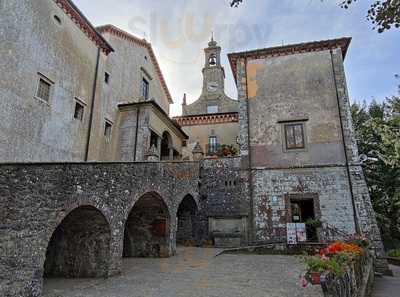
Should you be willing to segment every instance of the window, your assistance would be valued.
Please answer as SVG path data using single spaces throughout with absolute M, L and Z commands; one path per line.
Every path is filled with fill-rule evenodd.
M 207 108 L 207 113 L 218 113 L 218 105 L 208 105 Z
M 112 123 L 106 120 L 105 123 L 104 135 L 107 141 L 110 141 L 111 140 L 112 130 Z
M 50 83 L 43 78 L 39 78 L 39 83 L 38 85 L 36 97 L 37 97 L 47 102 L 49 102 L 50 98 L 51 83 Z
M 110 78 L 110 74 L 106 72 L 105 73 L 104 80 L 106 84 L 109 84 Z
M 187 147 L 187 141 L 186 140 L 182 140 L 182 147 Z
M 150 99 L 149 98 L 149 83 L 144 77 L 142 80 L 141 92 L 141 96 L 146 100 Z
M 217 65 L 217 60 L 215 54 L 211 54 L 209 58 L 209 66 L 212 67 L 213 67 Z
M 285 124 L 284 127 L 285 136 L 286 148 L 287 150 L 294 149 L 304 149 L 305 147 L 304 132 L 304 123 L 291 123 L 289 124 Z
M 209 139 L 208 148 L 208 152 L 209 154 L 216 153 L 218 148 L 217 137 L 215 136 L 210 136 Z
M 84 113 L 84 105 L 77 101 L 76 101 L 75 105 L 74 118 L 80 121 L 84 120 L 83 119 Z
M 60 26 L 62 22 L 61 21 L 60 17 L 56 15 L 54 15 L 54 19 Z

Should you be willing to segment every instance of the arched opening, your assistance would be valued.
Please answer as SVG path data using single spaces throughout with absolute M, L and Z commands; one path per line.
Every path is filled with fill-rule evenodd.
M 196 202 L 191 195 L 187 195 L 181 202 L 178 208 L 177 215 L 178 224 L 177 229 L 176 240 L 177 238 L 177 243 L 187 245 L 195 245 L 197 240 L 196 228 L 197 226 L 197 215 L 198 211 Z
M 68 278 L 105 277 L 108 275 L 108 270 L 110 254 L 110 245 L 111 233 L 109 225 L 106 219 L 100 211 L 91 206 L 83 206 L 75 209 L 65 217 L 53 233 L 47 248 L 45 264 L 44 265 L 44 277 L 64 277 Z
M 170 134 L 166 131 L 165 131 L 162 136 L 161 147 L 161 160 L 169 160 L 173 158 L 173 152 L 172 139 Z
M 160 196 L 154 193 L 148 193 L 143 196 L 136 202 L 129 215 L 125 225 L 123 256 L 126 257 L 167 257 L 170 255 L 169 250 L 169 213 L 168 208 Z

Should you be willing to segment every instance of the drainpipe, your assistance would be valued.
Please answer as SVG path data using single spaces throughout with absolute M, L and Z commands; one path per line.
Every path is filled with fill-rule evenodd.
M 247 79 L 248 81 L 247 72 L 247 57 L 245 60 L 245 66 L 246 88 L 246 99 L 247 121 L 247 131 L 248 135 L 247 139 L 248 151 L 248 166 L 247 171 L 248 169 L 249 186 L 250 202 L 249 200 L 250 211 L 249 216 L 250 214 L 250 243 L 254 243 L 255 233 L 254 235 L 255 230 L 254 213 L 254 201 L 253 180 L 252 161 L 251 154 L 250 131 L 250 117 L 249 106 L 250 108 L 248 93 L 248 88 Z
M 337 87 L 336 72 L 334 66 L 333 55 L 332 48 L 330 51 L 332 68 L 334 80 L 336 95 L 338 110 L 340 124 L 342 137 L 343 146 L 345 158 L 346 168 L 350 190 L 351 197 L 353 210 L 353 214 L 356 232 L 357 234 L 361 234 L 360 229 L 357 217 L 356 207 L 355 205 L 353 189 L 353 185 L 350 174 L 350 168 L 347 151 L 346 147 L 346 143 L 344 133 L 343 123 L 342 118 L 342 113 L 340 107 L 340 100 Z
M 88 131 L 86 145 L 85 153 L 85 157 L 84 161 L 87 162 L 88 160 L 91 135 L 92 126 L 93 120 L 93 115 L 95 102 L 96 94 L 96 88 L 98 76 L 99 63 L 100 59 L 100 52 L 101 52 L 100 48 L 98 48 L 96 64 L 95 70 L 95 74 L 92 89 L 92 94 L 91 103 L 90 114 Z
M 140 106 L 137 106 L 136 121 L 135 138 L 134 155 L 134 161 L 136 161 L 137 149 L 138 132 L 139 119 L 140 111 Z

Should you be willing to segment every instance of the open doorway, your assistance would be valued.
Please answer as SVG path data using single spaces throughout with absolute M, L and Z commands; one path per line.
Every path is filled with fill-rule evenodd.
M 318 195 L 309 195 L 301 194 L 297 195 L 289 195 L 289 215 L 288 222 L 295 223 L 305 223 L 306 227 L 307 241 L 316 242 L 319 240 L 318 235 L 318 230 L 320 221 L 320 213 L 318 199 Z

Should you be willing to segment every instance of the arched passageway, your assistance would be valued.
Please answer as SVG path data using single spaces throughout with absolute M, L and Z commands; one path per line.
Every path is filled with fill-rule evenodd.
M 166 131 L 165 131 L 162 136 L 161 145 L 161 160 L 172 160 L 173 158 L 173 148 L 171 135 Z
M 129 215 L 125 225 L 123 257 L 166 257 L 170 256 L 169 245 L 169 220 L 170 218 L 168 208 L 160 196 L 154 193 L 148 193 L 143 196 L 136 202 Z
M 197 218 L 198 211 L 196 202 L 191 195 L 187 195 L 181 202 L 178 209 L 177 216 L 178 222 L 176 238 L 178 243 L 188 245 L 192 245 L 196 244 L 197 238 L 196 234 Z
M 108 273 L 108 267 L 110 255 L 110 242 L 111 234 L 109 225 L 106 219 L 100 211 L 91 206 L 83 206 L 75 209 L 66 216 L 53 233 L 47 249 L 44 267 L 44 277 L 64 277 L 68 278 L 91 277 L 105 277 Z

